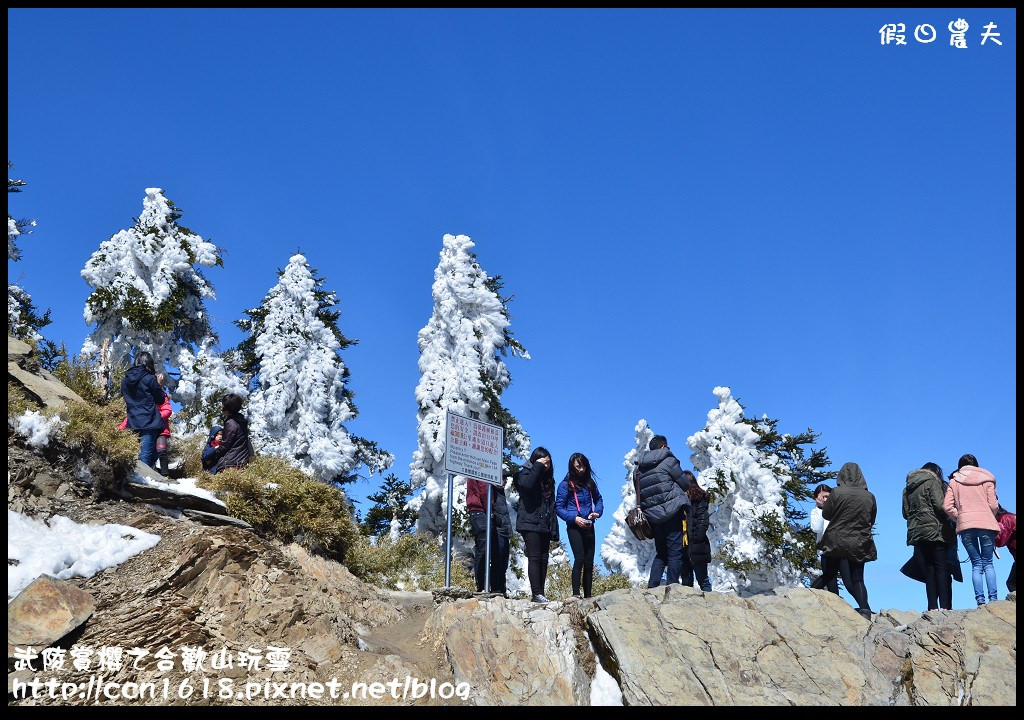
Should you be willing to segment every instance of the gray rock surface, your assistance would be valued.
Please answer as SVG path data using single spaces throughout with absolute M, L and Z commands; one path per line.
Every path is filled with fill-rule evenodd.
M 617 591 L 594 599 L 586 620 L 605 667 L 618 679 L 625 704 L 662 705 L 1015 705 L 1016 678 L 1015 602 L 994 602 L 980 610 L 884 613 L 866 621 L 839 597 L 824 591 L 788 589 L 769 595 L 746 598 L 674 586 L 647 591 Z
M 53 644 L 83 624 L 95 611 L 95 603 L 92 596 L 64 580 L 42 575 L 34 580 L 8 604 L 8 658 L 13 657 L 15 647 L 33 647 L 37 652 Z

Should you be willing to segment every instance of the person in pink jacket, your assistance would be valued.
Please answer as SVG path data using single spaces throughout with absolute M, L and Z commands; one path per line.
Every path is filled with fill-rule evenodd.
M 1000 528 L 995 513 L 999 505 L 996 493 L 995 477 L 992 473 L 979 467 L 977 459 L 972 454 L 965 454 L 959 459 L 957 471 L 950 476 L 950 484 L 943 501 L 943 508 L 947 515 L 956 521 L 956 531 L 970 558 L 972 566 L 972 577 L 976 600 L 979 607 L 986 603 L 985 589 L 987 584 L 989 602 L 997 600 L 996 573 L 992 560 L 996 535 Z

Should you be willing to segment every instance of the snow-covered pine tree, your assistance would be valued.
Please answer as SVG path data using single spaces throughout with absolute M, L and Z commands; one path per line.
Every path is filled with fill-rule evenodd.
M 9 260 L 16 261 L 20 259 L 20 250 L 17 246 L 16 239 L 21 235 L 33 232 L 29 229 L 37 224 L 35 220 L 21 219 L 16 219 L 11 216 L 9 211 Z M 26 184 L 25 180 L 8 178 L 8 193 L 19 193 Z M 9 172 L 13 169 L 13 165 L 9 160 L 8 165 Z
M 808 514 L 801 505 L 812 503 L 812 489 L 820 484 L 827 483 L 838 475 L 838 471 L 826 470 L 832 464 L 825 447 L 813 448 L 821 434 L 809 429 L 796 435 L 780 434 L 777 429 L 780 420 L 763 417 L 759 419 L 743 418 L 758 436 L 756 444 L 757 450 L 773 464 L 780 460 L 786 472 L 780 476 L 784 489 L 783 506 L 785 523 L 769 525 L 764 528 L 764 540 L 770 547 L 777 548 L 784 560 L 799 569 L 808 582 L 820 574 L 819 556 L 814 535 L 807 520 Z M 773 470 L 780 466 L 768 464 L 767 469 Z
M 349 372 L 338 352 L 356 341 L 344 337 L 336 324 L 341 312 L 333 309 L 338 303 L 335 292 L 324 290 L 324 282 L 301 254 L 295 254 L 279 276 L 279 280 L 257 308 L 245 311 L 249 318 L 235 323 L 250 334 L 239 346 L 242 368 L 250 380 L 251 392 L 248 409 L 252 441 L 258 452 L 280 456 L 322 482 L 346 483 L 355 479 L 355 469 L 363 463 L 371 475 L 392 465 L 393 457 L 366 440 L 350 435 L 344 424 L 358 415 L 347 383 Z
M 601 558 L 609 571 L 622 573 L 635 585 L 645 587 L 649 579 L 651 565 L 655 556 L 654 542 L 637 540 L 626 524 L 626 516 L 636 505 L 636 497 L 633 481 L 633 475 L 641 453 L 648 449 L 650 441 L 654 434 L 645 420 L 641 419 L 635 427 L 635 445 L 625 456 L 623 464 L 626 469 L 626 478 L 621 490 L 622 501 L 613 515 L 613 525 L 601 546 Z
M 37 331 L 51 322 L 49 308 L 40 316 L 28 292 L 18 285 L 8 283 L 8 326 L 9 334 L 17 338 L 28 339 L 38 342 L 42 341 L 42 336 Z M 9 237 L 9 261 L 19 261 L 21 254 L 16 242 L 18 237 L 33 232 L 28 228 L 36 226 L 36 220 L 14 219 L 9 213 L 8 219 Z M 18 193 L 27 184 L 24 180 L 8 178 L 8 193 Z M 14 167 L 9 161 L 8 165 L 9 171 Z
M 530 359 L 524 347 L 512 337 L 507 304 L 512 297 L 501 297 L 501 276 L 490 277 L 480 266 L 472 249 L 475 245 L 468 236 L 445 234 L 432 289 L 434 305 L 431 318 L 418 335 L 420 381 L 415 394 L 418 407 L 418 446 L 410 466 L 412 489 L 420 491 L 409 506 L 418 513 L 417 531 L 439 535 L 445 530 L 447 481 L 444 465 L 445 424 L 447 411 L 501 425 L 504 430 L 505 457 L 528 457 L 531 440 L 520 424 L 500 402 L 500 395 L 512 381 L 502 356 L 509 354 Z M 455 498 L 465 498 L 465 478 L 456 477 Z M 514 512 L 515 492 L 508 491 L 510 511 Z
M 743 596 L 767 592 L 777 587 L 794 587 L 802 585 L 803 571 L 787 548 L 799 542 L 795 528 L 788 525 L 786 489 L 794 483 L 790 468 L 780 457 L 759 446 L 761 436 L 743 416 L 743 408 L 732 396 L 729 387 L 716 387 L 713 392 L 719 399 L 719 406 L 709 412 L 706 427 L 686 440 L 693 453 L 690 458 L 701 485 L 708 492 L 711 509 L 709 537 L 714 555 L 709 571 L 715 591 L 734 591 Z
M 216 340 L 205 305 L 206 300 L 215 299 L 215 292 L 201 272 L 200 267 L 223 266 L 219 248 L 178 223 L 183 213 L 157 188 L 147 188 L 142 213 L 131 228 L 117 232 L 92 254 L 81 274 L 93 290 L 86 302 L 84 317 L 87 323 L 95 326 L 83 345 L 82 354 L 87 360 L 99 360 L 105 341 L 109 344 L 101 366 L 128 364 L 133 350 L 146 350 L 152 353 L 158 366 L 169 366 L 180 371 L 181 381 L 171 385 L 173 399 L 184 404 L 184 415 L 193 416 L 192 424 L 198 426 L 205 422 L 205 408 L 196 406 L 224 392 L 243 392 L 240 382 L 229 373 L 212 373 L 197 360 L 211 357 Z
M 387 534 L 393 540 L 397 540 L 399 535 L 409 532 L 415 524 L 416 516 L 407 506 L 412 491 L 411 484 L 405 480 L 401 480 L 393 473 L 389 473 L 383 480 L 380 490 L 376 493 L 366 496 L 374 504 L 368 511 L 360 524 L 364 534 L 377 537 Z

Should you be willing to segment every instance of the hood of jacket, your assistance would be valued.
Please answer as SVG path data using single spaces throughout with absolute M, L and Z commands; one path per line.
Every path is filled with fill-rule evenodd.
M 134 366 L 125 373 L 124 379 L 125 383 L 133 388 L 133 389 L 138 387 L 144 377 L 148 374 L 152 374 L 144 366 L 138 365 L 140 366 Z
M 842 466 L 839 472 L 837 480 L 837 486 L 841 486 L 858 487 L 863 489 L 867 489 L 866 481 L 858 464 L 853 462 L 848 462 Z
M 910 472 L 906 479 L 906 489 L 912 492 L 926 482 L 933 479 L 939 479 L 941 488 L 941 479 L 932 471 L 925 469 L 917 469 Z
M 672 454 L 668 447 L 655 450 L 648 450 L 643 452 L 639 459 L 638 467 L 641 472 L 646 472 L 660 464 L 665 458 Z
M 214 425 L 211 429 L 208 436 L 208 443 L 213 440 L 217 433 L 223 430 L 222 426 Z
M 986 482 L 995 483 L 995 479 L 993 474 L 983 468 L 972 466 L 964 466 L 955 473 L 953 479 L 958 482 L 964 485 L 980 485 Z

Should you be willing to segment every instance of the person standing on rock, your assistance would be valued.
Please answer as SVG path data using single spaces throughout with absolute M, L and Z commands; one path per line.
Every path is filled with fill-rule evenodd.
M 509 542 L 511 535 L 511 523 L 503 486 L 491 486 L 491 541 L 490 592 L 506 594 L 506 577 L 509 560 Z M 475 540 L 475 561 L 474 566 L 477 592 L 484 592 L 486 579 L 487 521 L 486 507 L 488 483 L 467 477 L 467 508 Z
M 829 495 L 822 509 L 822 517 L 829 523 L 819 544 L 823 559 L 823 573 L 819 580 L 823 586 L 837 577 L 841 570 L 841 560 L 845 558 L 848 562 L 848 572 L 844 572 L 842 577 L 844 585 L 857 603 L 857 612 L 869 620 L 872 613 L 864 580 L 864 567 L 866 563 L 877 559 L 877 551 L 872 536 L 872 529 L 876 519 L 877 507 L 874 495 L 868 491 L 866 481 L 857 463 L 847 462 L 839 471 L 836 488 Z
M 121 391 L 125 401 L 127 413 L 127 428 L 138 434 L 140 443 L 139 461 L 150 467 L 154 467 L 157 456 L 156 450 L 157 436 L 164 431 L 166 424 L 159 407 L 164 403 L 165 394 L 157 379 L 152 354 L 146 351 L 136 353 L 134 366 L 127 371 L 121 383 Z
M 551 454 L 544 447 L 537 447 L 516 476 L 514 482 L 520 496 L 516 528 L 523 538 L 528 564 L 528 573 L 533 602 L 549 602 L 544 593 L 551 543 L 559 540 L 557 517 L 555 506 L 555 490 Z
M 994 541 L 1000 528 L 994 512 L 999 508 L 994 474 L 979 467 L 977 459 L 972 454 L 964 454 L 958 462 L 958 470 L 950 476 L 950 483 L 943 502 L 943 508 L 947 515 L 956 521 L 956 531 L 971 560 L 973 585 L 978 608 L 986 604 L 986 583 L 988 590 L 988 601 L 998 600 L 995 569 L 993 563 Z
M 687 520 L 687 540 L 686 547 L 689 563 L 699 588 L 704 592 L 712 592 L 712 587 L 708 572 L 708 568 L 712 555 L 708 532 L 710 526 L 708 494 L 698 485 L 697 479 L 690 470 L 684 470 L 683 474 L 689 484 L 687 494 L 690 504 Z
M 996 548 L 1006 546 L 1011 554 L 1013 561 L 1006 583 L 1008 591 L 1014 593 L 1016 588 L 1015 535 L 1015 514 L 1006 510 L 999 504 L 996 513 L 996 518 L 1000 528 L 995 541 Z
M 828 523 L 822 516 L 822 510 L 833 488 L 825 484 L 820 484 L 813 490 L 813 497 L 815 505 L 810 514 L 810 529 L 816 534 L 816 547 L 821 541 Z M 835 594 L 839 595 L 838 581 L 835 577 L 827 583 L 822 581 L 823 576 L 819 575 L 809 586 L 814 589 L 826 589 Z M 845 572 L 849 573 L 847 560 L 841 559 L 840 573 L 844 572 L 842 565 L 846 565 Z M 824 556 L 821 556 L 821 566 L 824 570 Z
M 604 511 L 603 499 L 596 485 L 588 458 L 581 453 L 574 453 L 569 460 L 568 472 L 557 489 L 555 505 L 557 514 L 566 524 L 566 531 L 572 550 L 574 562 L 571 577 L 573 597 L 580 597 L 582 583 L 582 597 L 591 598 L 596 540 L 594 525 L 596 520 L 602 516 Z
M 947 565 L 947 544 L 956 538 L 948 523 L 943 507 L 944 497 L 941 476 L 923 467 L 908 474 L 902 500 L 902 511 L 907 523 L 907 545 L 913 547 L 913 560 L 924 579 L 926 593 L 927 609 L 952 609 L 952 580 Z
M 240 412 L 243 402 L 240 396 L 232 393 L 224 396 L 221 402 L 224 421 L 222 435 L 222 441 L 215 451 L 216 465 L 210 470 L 211 474 L 215 474 L 227 468 L 243 468 L 255 454 L 253 450 L 249 435 L 249 425 L 247 420 Z
M 668 570 L 668 584 L 679 583 L 683 565 L 683 536 L 682 523 L 690 503 L 687 493 L 689 484 L 678 461 L 669 448 L 665 436 L 657 435 L 650 440 L 649 449 L 640 454 L 634 477 L 637 495 L 637 503 L 650 523 L 654 536 L 656 554 L 651 567 L 648 588 L 660 586 L 663 574 Z

